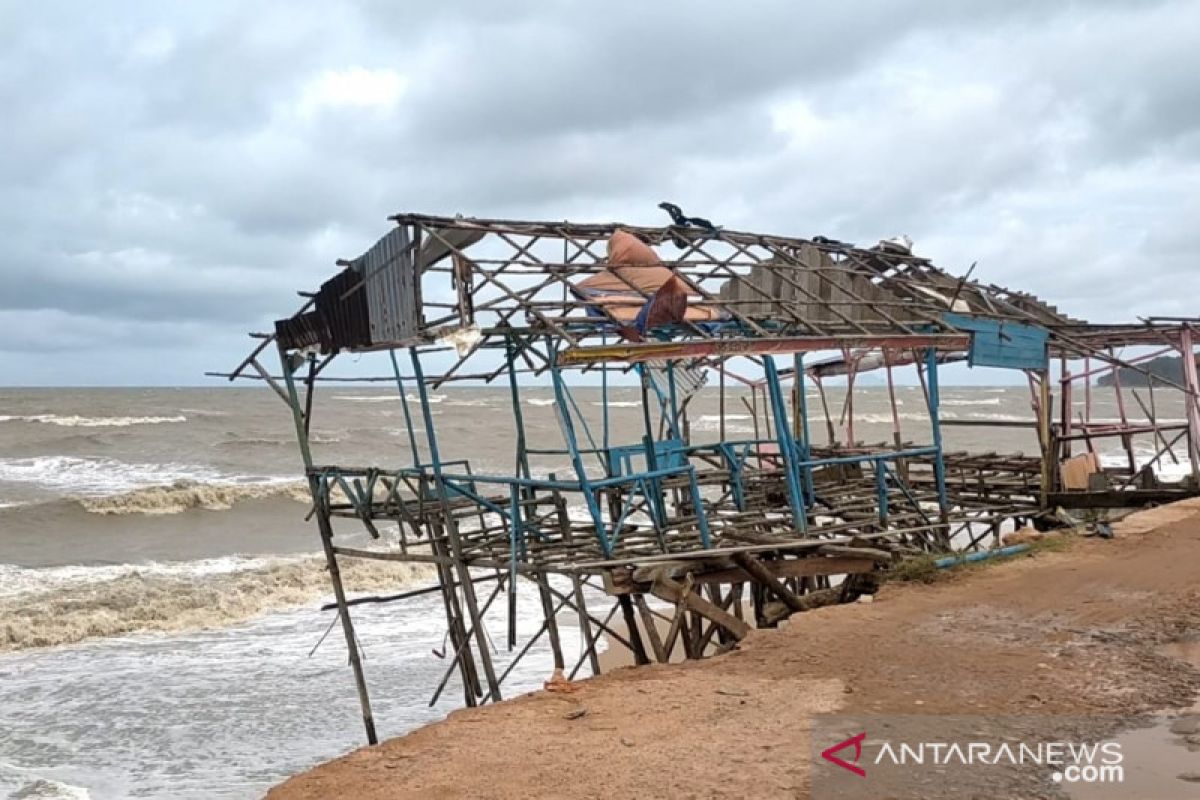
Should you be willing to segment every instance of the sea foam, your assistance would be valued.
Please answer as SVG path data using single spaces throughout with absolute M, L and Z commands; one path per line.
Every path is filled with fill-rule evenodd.
M 136 425 L 150 425 L 187 422 L 187 417 L 183 415 L 165 416 L 109 417 L 89 417 L 74 415 L 39 414 L 35 415 L 0 415 L 0 422 L 22 422 L 50 424 L 65 427 L 126 427 Z
M 19 587 L 0 596 L 0 652 L 67 644 L 93 638 L 148 632 L 168 633 L 229 627 L 269 612 L 296 607 L 327 597 L 331 592 L 323 556 L 307 556 L 287 558 L 228 558 L 170 564 L 160 564 L 54 568 L 33 570 L 0 564 L 5 586 Z M 390 590 L 434 579 L 434 572 L 426 565 L 345 559 L 340 568 L 348 593 Z

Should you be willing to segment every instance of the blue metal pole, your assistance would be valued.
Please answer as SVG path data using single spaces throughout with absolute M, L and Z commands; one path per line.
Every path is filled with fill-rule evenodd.
M 675 375 L 675 361 L 671 360 L 667 362 L 667 370 L 669 393 L 669 399 L 673 432 L 676 438 L 682 439 L 682 430 L 680 425 L 677 389 Z
M 479 611 L 472 578 L 464 557 L 456 521 L 451 512 L 449 499 L 443 477 L 442 465 L 426 386 L 418 352 L 415 348 L 409 348 L 420 400 L 437 495 L 442 507 L 447 536 L 455 564 L 454 565 L 475 633 L 476 644 L 488 684 L 489 695 L 496 703 L 502 698 L 488 649 L 490 644 L 486 636 L 483 617 Z
M 689 484 L 697 519 L 697 523 L 703 548 L 707 549 L 711 548 L 711 540 L 710 531 L 694 467 L 688 467 Z
M 612 557 L 612 548 L 600 508 L 587 476 L 577 442 L 571 412 L 566 400 L 561 371 L 557 364 L 557 352 L 552 348 L 550 369 L 556 402 L 555 406 L 560 417 L 567 446 L 601 547 L 607 559 Z
M 942 569 L 966 563 L 973 563 L 999 557 L 1007 557 L 1031 550 L 1030 544 L 1017 544 L 993 550 L 978 551 L 963 555 L 948 556 L 934 560 L 935 568 Z
M 420 458 L 403 381 L 394 350 L 392 349 L 389 354 L 402 404 L 402 408 L 407 432 L 410 443 L 413 466 L 416 467 L 420 465 Z
M 881 525 L 886 527 L 888 520 L 889 508 L 888 504 L 887 475 L 886 463 L 884 459 L 876 459 L 874 463 L 879 519 Z
M 806 510 L 801 493 L 795 442 L 789 427 L 775 362 L 773 356 L 763 356 L 767 388 L 775 422 L 775 434 L 784 463 L 790 505 L 793 513 L 793 526 L 796 531 L 802 533 L 807 530 Z
M 940 427 L 939 410 L 940 399 L 939 392 L 937 353 L 935 348 L 928 348 L 926 352 L 927 384 L 929 401 L 928 405 L 932 429 L 933 445 L 935 449 L 934 458 L 935 476 L 938 494 L 939 507 L 943 522 L 945 522 L 949 509 L 945 479 L 942 438 Z

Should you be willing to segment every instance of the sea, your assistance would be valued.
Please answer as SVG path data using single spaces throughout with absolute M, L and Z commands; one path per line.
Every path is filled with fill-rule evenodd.
M 335 613 L 321 610 L 332 598 L 309 508 L 291 412 L 269 388 L 0 389 L 0 798 L 254 798 L 288 776 L 365 744 L 356 694 Z M 396 603 L 361 605 L 353 611 L 380 736 L 395 736 L 441 717 L 462 702 L 455 674 L 439 702 L 430 705 L 433 690 L 447 670 L 445 617 L 437 594 Z M 330 384 L 317 391 L 311 432 L 318 463 L 403 467 L 428 446 L 423 432 L 410 437 L 396 389 Z M 447 388 L 430 396 L 442 459 L 465 459 L 476 474 L 513 474 L 515 438 L 511 398 L 506 388 Z M 897 420 L 905 441 L 929 442 L 931 434 L 921 386 L 897 386 L 895 418 L 885 386 L 857 388 L 851 416 L 843 388 L 829 387 L 824 403 L 841 437 L 851 417 L 856 441 L 890 443 Z M 607 409 L 596 386 L 572 391 L 583 445 L 637 444 L 644 429 L 638 388 L 610 388 Z M 1031 421 L 1030 393 L 1026 386 L 942 387 L 942 418 L 969 421 Z M 375 562 L 344 567 L 349 594 L 358 596 L 430 587 L 435 576 L 422 566 Z M 1028 428 L 956 427 L 944 428 L 946 450 L 1037 453 L 1036 439 Z M 551 450 L 563 447 L 550 388 L 523 388 L 520 401 L 531 447 Z M 689 403 L 690 434 L 696 442 L 715 441 L 722 431 L 720 394 L 710 386 Z M 757 433 L 750 391 L 731 385 L 724 402 L 725 437 L 750 438 Z M 507 694 L 535 689 L 551 675 L 551 656 L 536 647 L 506 682 Z M 518 604 L 522 634 L 537 631 L 539 601 L 523 589 Z M 1093 420 L 1118 418 L 1113 390 L 1094 390 Z M 814 418 L 811 435 L 818 444 L 828 436 L 819 395 L 810 388 L 806 399 Z M 535 458 L 538 474 L 573 474 L 568 460 L 554 455 Z M 1181 455 L 1157 466 L 1165 478 L 1180 477 L 1190 468 Z M 1181 402 L 1159 398 L 1159 420 L 1182 420 Z M 353 521 L 338 528 L 338 539 L 351 545 L 368 541 Z M 501 627 L 490 631 L 500 666 L 510 661 Z M 1100 445 L 1105 462 L 1127 458 L 1115 439 Z M 1152 438 L 1137 438 L 1137 458 L 1148 459 L 1156 452 Z M 564 646 L 570 654 L 583 646 L 565 625 Z M 1138 408 L 1127 389 L 1126 410 Z

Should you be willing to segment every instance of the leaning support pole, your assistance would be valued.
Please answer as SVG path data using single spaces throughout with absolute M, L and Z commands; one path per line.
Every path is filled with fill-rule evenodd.
M 764 355 L 763 360 L 765 372 L 766 385 L 764 392 L 769 392 L 770 408 L 775 417 L 775 430 L 784 467 L 793 527 L 796 532 L 803 533 L 807 530 L 807 515 L 801 488 L 801 477 L 798 463 L 799 457 L 795 441 L 790 431 L 776 367 L 773 357 Z
M 443 477 L 435 430 L 419 355 L 414 347 L 409 350 L 421 403 L 431 464 L 434 474 L 434 481 L 445 519 L 447 536 L 463 598 L 472 622 L 479 656 L 488 684 L 489 696 L 494 702 L 501 699 L 499 687 L 492 662 L 488 642 L 469 569 L 465 562 L 456 522 L 452 513 Z
M 304 463 L 328 570 L 346 642 L 350 662 L 354 676 L 368 743 L 374 745 L 378 742 L 363 668 L 336 556 L 332 545 L 333 532 L 329 515 L 328 498 L 321 489 L 320 480 L 312 471 L 312 457 L 307 434 L 307 425 L 300 409 L 300 403 L 295 384 L 293 364 L 285 348 L 279 344 L 279 353 L 299 446 Z
M 600 674 L 601 669 L 596 651 L 596 643 L 586 605 L 583 589 L 583 582 L 578 574 L 572 573 L 572 580 L 575 604 L 579 620 L 579 625 L 586 648 L 586 653 L 593 676 Z

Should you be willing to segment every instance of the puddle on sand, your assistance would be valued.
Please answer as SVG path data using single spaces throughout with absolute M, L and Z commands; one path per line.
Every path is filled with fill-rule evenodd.
M 1200 798 L 1200 783 L 1181 780 L 1178 775 L 1190 774 L 1200 777 L 1200 702 L 1189 709 L 1156 715 L 1151 726 L 1119 733 L 1113 740 L 1121 745 L 1125 778 L 1119 783 L 1074 784 L 1064 786 L 1067 796 L 1075 800 L 1168 800 Z M 1200 638 L 1189 638 L 1161 646 L 1158 652 L 1200 668 Z

